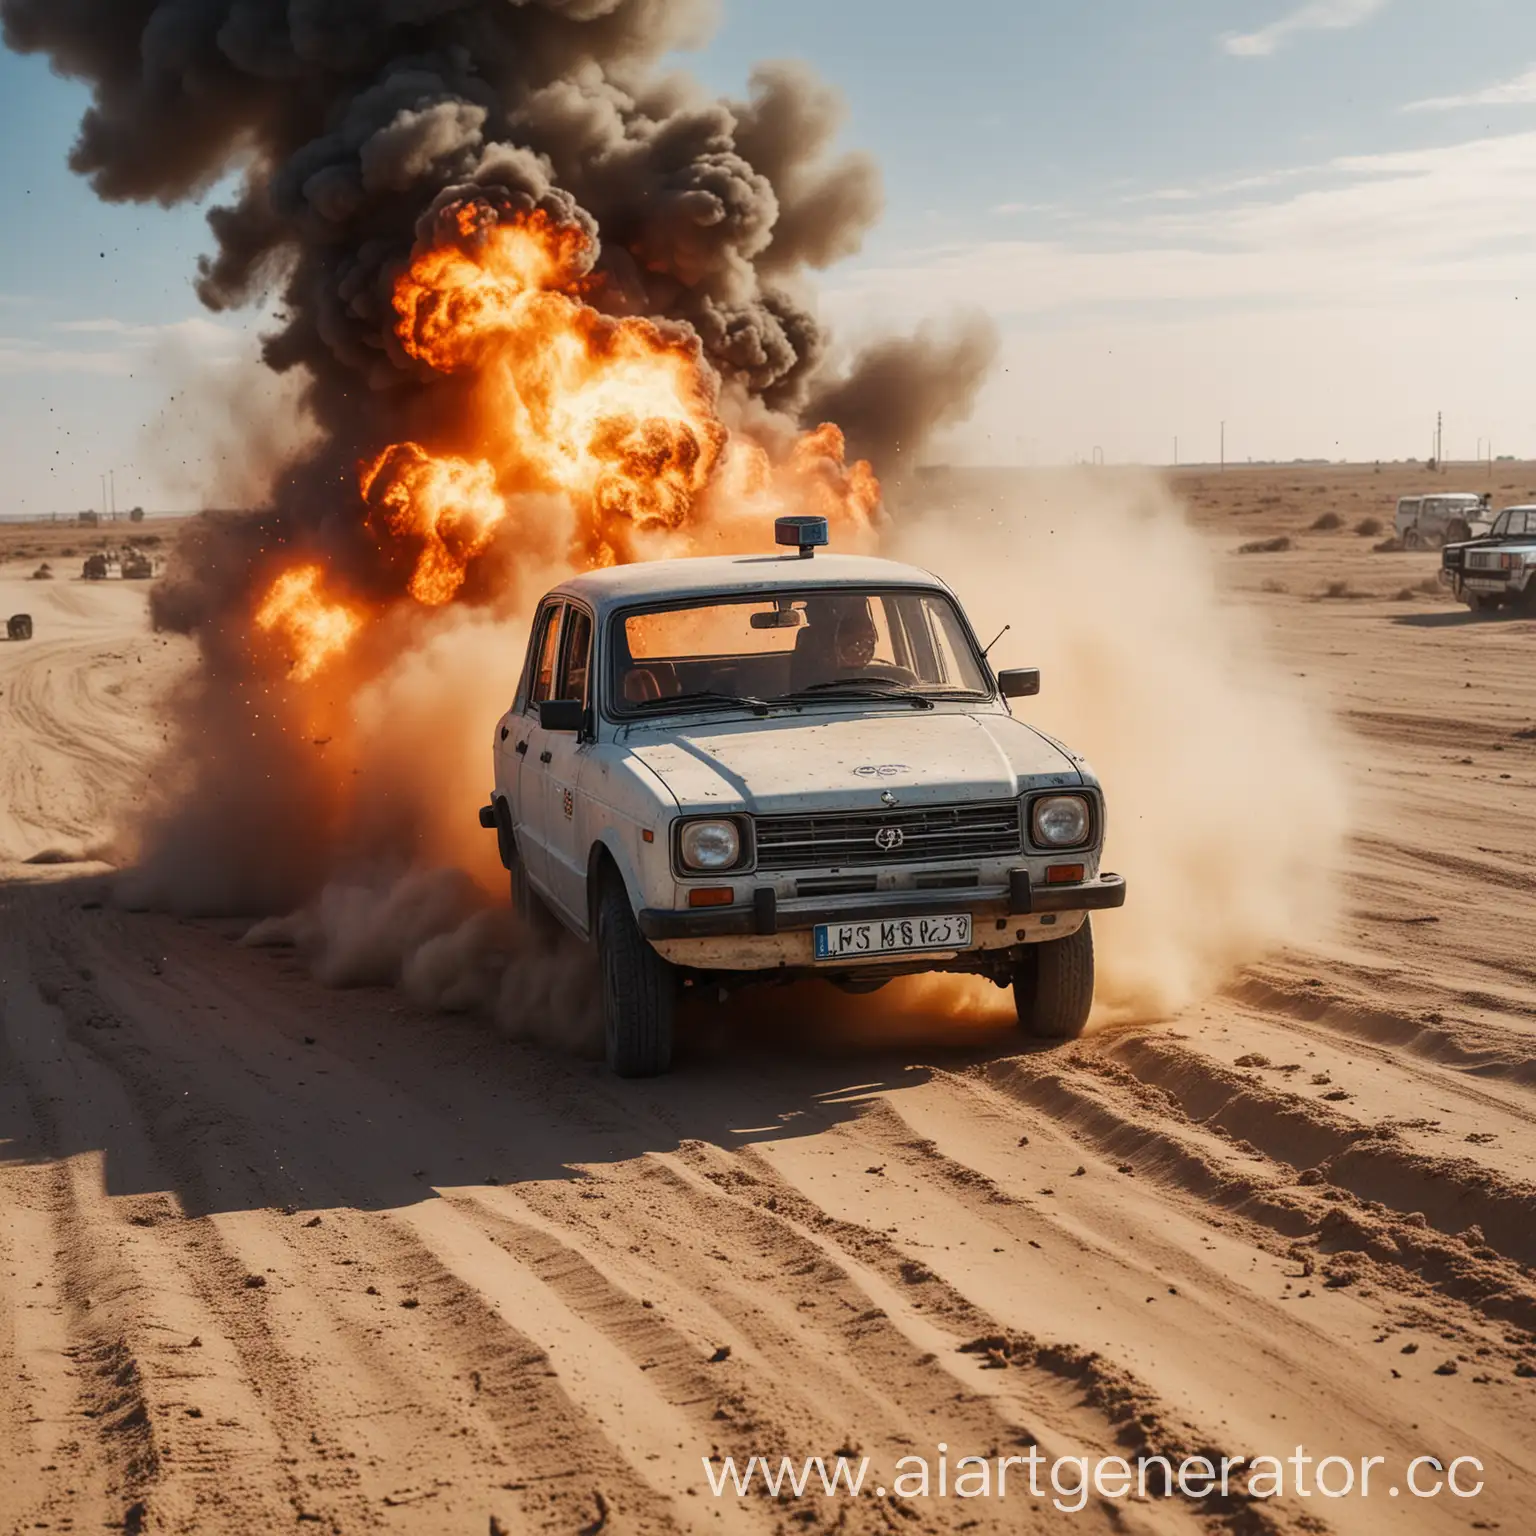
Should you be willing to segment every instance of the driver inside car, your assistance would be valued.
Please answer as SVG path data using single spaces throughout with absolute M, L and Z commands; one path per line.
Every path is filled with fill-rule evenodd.
M 835 675 L 864 671 L 874 659 L 877 640 L 877 633 L 866 602 L 845 608 L 839 619 L 834 646 Z

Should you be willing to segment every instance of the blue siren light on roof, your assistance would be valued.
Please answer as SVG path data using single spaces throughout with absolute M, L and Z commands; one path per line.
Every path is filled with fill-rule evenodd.
M 813 558 L 815 548 L 829 545 L 829 525 L 826 517 L 798 515 L 777 518 L 775 525 L 775 538 L 778 545 L 797 547 L 802 558 Z

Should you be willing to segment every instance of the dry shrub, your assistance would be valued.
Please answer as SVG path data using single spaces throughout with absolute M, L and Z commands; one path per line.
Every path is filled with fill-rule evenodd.
M 1374 553 L 1400 552 L 1403 547 L 1398 539 L 1393 535 L 1372 546 Z
M 1357 524 L 1354 531 L 1359 537 L 1375 537 L 1381 534 L 1383 526 L 1380 520 L 1374 517 L 1366 517 Z
M 1343 526 L 1343 519 L 1337 512 L 1329 511 L 1322 514 L 1314 520 L 1310 526 L 1312 531 L 1335 531 Z
M 1275 595 L 1285 595 L 1290 591 L 1287 585 L 1272 578 L 1268 578 L 1263 581 L 1260 590 L 1265 593 Z
M 1351 588 L 1347 580 L 1336 580 L 1327 584 L 1320 596 L 1324 599 L 1336 599 L 1340 600 L 1359 599 L 1369 597 L 1369 593 L 1357 591 Z
M 1240 546 L 1238 554 L 1261 554 L 1287 552 L 1293 548 L 1292 542 L 1288 536 L 1282 535 L 1265 540 L 1252 541 Z

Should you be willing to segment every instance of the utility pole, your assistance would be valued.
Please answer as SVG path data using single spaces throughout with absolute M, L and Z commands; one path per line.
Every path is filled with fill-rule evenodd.
M 1436 462 L 1443 472 L 1444 467 L 1443 450 L 1443 412 L 1437 412 L 1436 445 Z
M 1220 427 L 1220 471 L 1224 473 L 1225 463 L 1225 421 L 1223 420 Z
M 115 469 L 109 472 L 110 496 L 110 512 L 111 520 L 115 522 L 117 514 L 116 510 L 115 493 Z
M 101 483 L 101 505 L 103 517 L 105 517 L 107 506 L 107 495 L 106 476 L 103 472 L 100 477 Z

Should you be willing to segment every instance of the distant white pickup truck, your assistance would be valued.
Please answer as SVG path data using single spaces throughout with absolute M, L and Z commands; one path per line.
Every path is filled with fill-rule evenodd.
M 1394 523 L 1395 535 L 1404 548 L 1413 549 L 1469 540 L 1487 532 L 1493 521 L 1487 498 L 1474 493 L 1438 493 L 1429 495 L 1401 498 L 1397 505 Z
M 1034 1037 L 1068 1039 L 1083 1030 L 1094 994 L 1091 912 L 1124 904 L 1125 880 L 1099 870 L 1106 826 L 1103 791 L 1082 757 L 1011 715 L 1006 700 L 1039 692 L 1038 670 L 992 671 L 956 598 L 934 574 L 887 560 L 814 553 L 828 535 L 823 519 L 781 519 L 776 536 L 798 554 L 676 560 L 598 570 L 567 580 L 538 605 L 519 693 L 495 728 L 493 793 L 480 824 L 496 831 L 517 906 L 531 924 L 557 922 L 596 949 L 609 1066 L 624 1077 L 667 1071 L 678 987 L 821 976 L 851 992 L 873 991 L 895 975 L 934 970 L 976 973 L 1013 990 L 1020 1027 Z
M 1487 534 L 1468 542 L 1448 543 L 1442 551 L 1441 582 L 1450 587 L 1472 610 L 1516 606 L 1536 615 L 1536 505 L 1511 507 L 1500 512 Z

